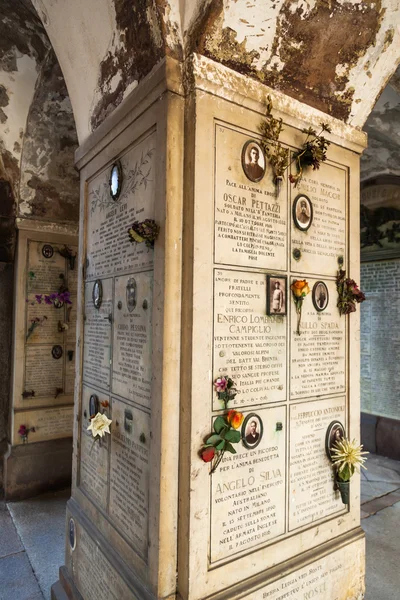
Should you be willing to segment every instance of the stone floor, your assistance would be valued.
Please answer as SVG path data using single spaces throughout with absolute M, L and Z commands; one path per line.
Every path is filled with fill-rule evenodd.
M 0 505 L 0 600 L 50 600 L 50 587 L 58 578 L 59 566 L 64 563 L 65 515 L 66 502 L 70 496 L 70 490 L 64 490 L 60 492 L 44 494 L 29 500 Z
M 58 569 L 64 562 L 65 506 L 69 496 L 69 489 L 61 492 L 45 494 L 29 500 L 17 503 L 0 504 L 0 600 L 50 600 L 50 587 L 58 578 Z M 369 455 L 368 470 L 362 474 L 361 492 L 362 526 L 366 533 L 367 545 L 367 589 L 365 600 L 400 600 L 400 570 L 399 566 L 400 546 L 400 463 L 379 456 Z

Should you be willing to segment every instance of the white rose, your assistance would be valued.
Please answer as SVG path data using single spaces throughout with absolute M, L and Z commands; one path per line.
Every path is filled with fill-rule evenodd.
M 91 431 L 94 438 L 97 436 L 102 437 L 107 433 L 110 434 L 109 426 L 112 422 L 112 420 L 108 419 L 105 414 L 97 413 L 96 416 L 91 419 L 91 423 L 87 429 Z

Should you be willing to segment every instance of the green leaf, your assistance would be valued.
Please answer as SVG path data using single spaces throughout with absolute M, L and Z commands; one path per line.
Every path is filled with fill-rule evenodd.
M 234 447 L 228 442 L 226 442 L 226 445 L 225 450 L 231 452 L 229 453 L 235 454 L 237 453 Z
M 219 435 L 213 434 L 207 439 L 206 444 L 209 444 L 214 446 L 221 441 L 221 437 Z
M 225 440 L 221 440 L 221 441 L 216 447 L 217 450 L 223 450 L 225 448 L 225 444 L 226 444 Z
M 223 429 L 227 426 L 227 424 L 224 418 L 220 416 L 218 417 L 217 417 L 214 423 L 214 429 L 217 434 L 220 434 Z
M 225 434 L 225 438 L 228 442 L 237 443 L 240 441 L 241 437 L 241 436 L 240 432 L 235 430 L 236 429 L 231 429 Z

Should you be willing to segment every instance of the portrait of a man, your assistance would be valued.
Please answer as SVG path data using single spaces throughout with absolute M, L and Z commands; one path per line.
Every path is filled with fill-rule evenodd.
M 306 195 L 300 195 L 295 198 L 293 205 L 293 216 L 294 222 L 297 228 L 301 230 L 306 231 L 310 226 L 312 222 L 313 215 L 313 211 L 312 204 L 310 200 Z
M 264 177 L 266 165 L 265 157 L 261 147 L 257 142 L 251 140 L 246 142 L 242 150 L 242 166 L 247 178 L 254 182 L 260 181 Z
M 286 315 L 286 287 L 287 281 L 286 277 L 268 275 L 267 280 L 267 289 L 268 293 L 267 306 L 267 315 Z
M 242 428 L 242 440 L 245 447 L 253 449 L 260 443 L 262 437 L 263 431 L 263 425 L 261 420 L 259 416 L 254 413 L 250 413 L 246 418 L 243 423 Z
M 318 312 L 325 310 L 328 304 L 329 300 L 329 295 L 327 287 L 325 283 L 320 281 L 313 286 L 312 297 L 313 302 L 314 306 Z

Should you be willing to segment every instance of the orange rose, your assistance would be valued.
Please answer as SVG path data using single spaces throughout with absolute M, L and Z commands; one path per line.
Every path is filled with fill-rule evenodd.
M 291 284 L 291 289 L 294 295 L 298 298 L 302 296 L 306 296 L 310 291 L 307 280 L 296 280 Z
M 230 425 L 235 429 L 238 429 L 241 425 L 243 421 L 244 417 L 244 415 L 243 414 L 232 409 L 231 411 L 230 409 L 227 415 L 227 420 Z

